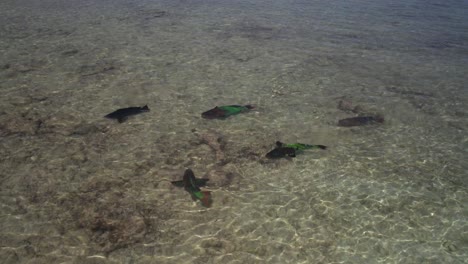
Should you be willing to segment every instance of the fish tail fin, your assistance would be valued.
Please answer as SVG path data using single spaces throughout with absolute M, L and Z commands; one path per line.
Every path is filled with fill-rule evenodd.
M 207 207 L 211 207 L 212 201 L 211 196 L 211 192 L 209 191 L 204 191 L 200 192 L 204 195 L 200 198 L 200 200 L 203 206 Z

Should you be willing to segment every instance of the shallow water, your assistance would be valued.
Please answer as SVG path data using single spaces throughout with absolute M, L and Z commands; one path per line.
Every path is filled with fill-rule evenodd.
M 86 1 L 23 1 L 0 2 L 0 133 L 1 221 L 0 258 L 6 263 L 420 263 L 465 263 L 468 258 L 468 195 L 467 191 L 468 125 L 468 21 L 466 1 L 334 1 Z M 211 178 L 206 189 L 212 191 L 213 207 L 205 208 L 190 199 L 190 195 L 168 182 L 182 177 L 185 168 L 192 168 L 196 176 Z M 292 159 L 268 160 L 263 157 L 278 141 L 328 145 L 327 150 L 308 150 Z M 199 114 L 217 105 L 254 104 L 256 110 L 223 120 L 204 120 Z M 385 123 L 359 127 L 337 127 L 338 120 L 360 114 L 382 114 Z M 151 110 L 120 124 L 102 117 L 118 108 L 148 105 Z M 337 107 L 342 100 L 349 108 Z

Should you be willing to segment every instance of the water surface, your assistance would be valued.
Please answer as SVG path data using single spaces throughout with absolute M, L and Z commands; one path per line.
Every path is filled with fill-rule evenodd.
M 25 0 L 0 2 L 0 146 L 1 208 L 0 257 L 6 263 L 422 263 L 465 263 L 468 258 L 467 190 L 468 126 L 468 14 L 467 1 L 252 1 L 38 1 Z M 192 168 L 196 176 L 210 178 L 207 190 L 212 191 L 213 206 L 207 209 L 192 201 L 187 193 L 169 183 L 182 177 L 185 168 Z M 295 158 L 271 161 L 263 157 L 278 141 L 327 145 L 327 150 L 308 150 Z M 199 114 L 217 105 L 253 104 L 256 110 L 224 120 L 203 120 Z M 338 120 L 362 114 L 381 114 L 385 119 L 384 124 L 350 128 L 337 126 Z M 146 105 L 152 110 L 120 124 L 102 117 L 118 108 Z M 337 107 L 341 100 L 350 108 Z M 219 143 L 222 151 L 212 148 Z

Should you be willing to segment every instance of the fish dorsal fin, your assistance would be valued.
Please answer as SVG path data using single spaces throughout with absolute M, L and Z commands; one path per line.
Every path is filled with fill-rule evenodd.
M 195 185 L 198 187 L 202 187 L 206 185 L 209 180 L 210 179 L 202 178 L 195 178 Z
M 276 143 L 276 147 L 282 147 L 283 145 L 283 143 L 279 141 L 276 141 L 275 145 Z

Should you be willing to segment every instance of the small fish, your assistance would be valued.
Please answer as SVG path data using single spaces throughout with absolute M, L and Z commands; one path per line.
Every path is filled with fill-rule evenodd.
M 210 207 L 212 203 L 211 196 L 211 192 L 207 191 L 201 191 L 199 187 L 203 187 L 209 179 L 195 178 L 193 171 L 191 169 L 187 169 L 184 174 L 183 179 L 178 181 L 170 181 L 175 186 L 180 187 L 184 187 L 185 191 L 189 193 L 194 201 L 199 199 L 204 207 Z
M 254 108 L 254 106 L 250 105 L 240 106 L 242 105 L 229 105 L 227 106 L 217 106 L 214 108 L 202 113 L 201 115 L 203 118 L 210 119 L 223 119 L 228 117 L 234 115 L 244 112 L 246 112 Z
M 317 148 L 322 149 L 326 149 L 327 147 L 323 145 L 313 145 L 300 143 L 286 144 L 279 141 L 277 141 L 276 144 L 279 147 L 289 147 L 295 149 L 296 151 L 300 151 L 308 149 L 313 149 Z
M 339 120 L 338 122 L 338 126 L 346 127 L 359 126 L 367 125 L 377 123 L 382 123 L 384 122 L 384 118 L 380 116 L 376 115 L 378 116 L 363 116 L 348 118 Z
M 326 149 L 327 147 L 323 145 L 313 145 L 300 143 L 286 144 L 279 141 L 277 141 L 276 144 L 276 148 L 266 154 L 266 157 L 272 159 L 286 157 L 295 157 L 297 153 L 307 149 L 313 149 L 317 148 L 322 149 Z
M 149 112 L 150 110 L 146 104 L 145 106 L 141 107 L 131 107 L 119 109 L 111 113 L 106 115 L 105 117 L 111 119 L 117 119 L 119 123 L 123 122 L 130 116 L 146 112 Z

